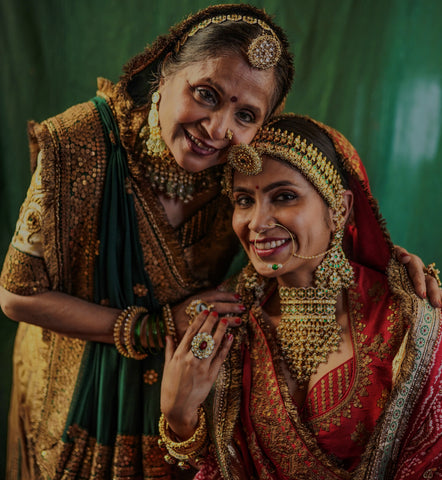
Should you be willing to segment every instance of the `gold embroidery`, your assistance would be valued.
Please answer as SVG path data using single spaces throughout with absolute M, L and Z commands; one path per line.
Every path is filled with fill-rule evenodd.
M 355 431 L 352 433 L 351 438 L 352 441 L 361 446 L 362 446 L 366 445 L 371 433 L 372 432 L 368 431 L 364 423 L 362 422 L 358 422 L 355 428 Z
M 152 385 L 158 381 L 158 373 L 154 370 L 147 370 L 144 374 L 143 379 L 144 377 L 144 382 L 150 385 Z
M 385 294 L 385 289 L 382 284 L 378 281 L 376 281 L 368 290 L 368 294 L 372 300 L 373 302 L 378 303 Z
M 41 174 L 41 162 L 38 160 L 27 194 L 26 198 L 20 210 L 19 218 L 17 222 L 16 228 L 11 244 L 20 251 L 36 257 L 43 257 L 43 238 L 41 226 L 42 224 L 42 201 L 44 193 L 42 189 Z
M 164 461 L 162 452 L 158 446 L 158 436 L 140 436 L 118 435 L 115 444 L 115 448 L 101 445 L 83 429 L 77 426 L 71 426 L 68 433 L 72 443 L 65 444 L 61 457 L 63 467 L 57 470 L 54 479 L 66 480 L 80 478 L 92 478 L 96 480 L 105 480 L 111 478 L 115 480 L 126 480 L 130 478 L 138 478 L 141 462 L 143 466 L 143 479 L 148 480 L 173 480 L 173 468 Z
M 137 284 L 133 286 L 133 288 L 134 294 L 139 297 L 143 297 L 147 295 L 148 291 L 148 290 L 145 285 L 139 284 Z

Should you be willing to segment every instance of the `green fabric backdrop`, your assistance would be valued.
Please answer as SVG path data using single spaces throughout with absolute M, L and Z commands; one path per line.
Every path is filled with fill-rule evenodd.
M 265 8 L 287 32 L 296 58 L 296 75 L 294 88 L 287 101 L 287 109 L 312 116 L 339 129 L 354 143 L 367 167 L 372 186 L 395 242 L 422 256 L 425 262 L 435 261 L 442 265 L 441 181 L 442 177 L 442 66 L 440 54 L 442 50 L 442 1 L 431 0 L 256 0 L 255 5 Z M 3 259 L 30 177 L 26 129 L 27 119 L 42 120 L 94 95 L 97 75 L 116 81 L 125 62 L 171 25 L 189 13 L 213 3 L 208 0 L 106 0 L 0 0 L 0 252 Z M 3 474 L 6 422 L 10 382 L 11 355 L 15 325 L 1 316 L 0 324 L 0 479 Z

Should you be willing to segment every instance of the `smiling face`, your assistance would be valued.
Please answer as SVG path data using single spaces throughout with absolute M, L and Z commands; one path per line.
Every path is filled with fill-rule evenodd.
M 191 64 L 172 74 L 161 79 L 159 89 L 161 96 L 159 107 L 159 116 L 162 136 L 178 165 L 190 172 L 198 172 L 224 162 L 226 151 L 230 144 L 249 143 L 271 110 L 271 96 L 274 89 L 274 69 L 260 70 L 254 69 L 239 55 L 226 55 Z M 233 132 L 232 140 L 225 137 L 228 129 Z
M 332 218 L 332 211 L 309 181 L 297 170 L 268 156 L 263 156 L 263 172 L 253 177 L 235 172 L 233 179 L 233 193 L 234 203 L 233 228 L 258 273 L 267 277 L 278 277 L 278 282 L 282 285 L 305 287 L 312 284 L 314 270 L 322 260 L 322 257 L 308 260 L 293 257 L 292 253 L 305 256 L 316 255 L 328 249 L 334 229 Z M 269 268 L 269 264 L 283 264 L 282 268 L 275 271 Z M 287 230 L 293 235 L 293 242 Z M 285 229 L 274 225 L 281 224 Z

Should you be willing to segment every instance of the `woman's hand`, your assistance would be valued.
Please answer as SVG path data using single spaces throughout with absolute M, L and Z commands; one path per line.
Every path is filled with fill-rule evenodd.
M 228 320 L 223 317 L 218 322 L 218 315 L 216 311 L 211 312 L 205 311 L 198 315 L 194 321 L 188 328 L 176 350 L 171 336 L 166 337 L 165 363 L 161 388 L 161 409 L 170 427 L 180 439 L 184 440 L 192 436 L 197 425 L 198 419 L 197 409 L 204 402 L 215 380 L 232 344 L 233 334 L 225 334 L 228 327 Z M 214 350 L 205 358 L 197 358 L 191 348 L 193 338 L 199 333 L 212 334 L 214 342 Z M 209 354 L 209 346 L 207 341 L 206 345 L 202 344 L 200 350 L 204 357 L 205 349 Z
M 241 322 L 240 315 L 245 312 L 245 307 L 241 303 L 238 295 L 231 292 L 224 292 L 217 290 L 208 290 L 188 298 L 183 302 L 173 307 L 172 311 L 176 328 L 178 341 L 183 337 L 189 325 L 193 319 L 185 312 L 193 300 L 201 300 L 207 306 L 212 305 L 214 310 L 221 316 L 227 316 L 228 325 L 232 327 L 239 326 Z
M 406 267 L 416 292 L 421 298 L 426 298 L 427 296 L 432 306 L 440 308 L 442 307 L 442 290 L 440 289 L 436 280 L 432 275 L 425 275 L 425 266 L 420 257 L 409 253 L 406 249 L 398 246 L 395 246 L 396 255 L 399 261 Z

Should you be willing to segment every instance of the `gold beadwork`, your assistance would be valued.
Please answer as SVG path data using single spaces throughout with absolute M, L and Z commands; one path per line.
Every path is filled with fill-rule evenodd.
M 239 172 L 246 175 L 256 175 L 262 171 L 262 161 L 257 151 L 248 145 L 244 144 L 238 144 L 240 145 L 235 145 L 230 148 L 227 158 L 227 161 L 229 165 Z
M 316 373 L 318 365 L 326 361 L 330 352 L 336 351 L 341 340 L 341 326 L 336 322 L 335 310 L 338 296 L 342 290 L 349 287 L 353 279 L 353 270 L 342 249 L 343 230 L 341 226 L 343 219 L 337 219 L 337 231 L 323 260 L 316 269 L 314 275 L 314 287 L 302 288 L 280 287 L 281 320 L 277 328 L 278 343 L 282 354 L 292 375 L 301 386 L 307 383 L 311 375 Z
M 162 157 L 152 155 L 147 149 L 143 149 L 140 154 L 144 161 L 146 166 L 146 176 L 154 189 L 164 193 L 171 198 L 177 198 L 187 203 L 193 199 L 196 194 L 207 191 L 216 187 L 220 182 L 222 169 L 218 166 L 195 173 L 188 172 L 179 166 L 167 148 Z M 150 139 L 150 130 L 148 126 L 144 126 L 141 130 L 139 136 L 146 146 Z
M 281 315 L 281 320 L 277 328 L 277 339 L 283 356 L 291 374 L 301 389 L 309 380 L 310 376 L 316 373 L 319 363 L 325 362 L 329 353 L 337 349 L 341 340 L 341 328 L 335 318 L 335 307 L 337 298 L 326 289 L 310 287 L 304 288 L 279 287 Z
M 258 69 L 267 69 L 276 65 L 280 59 L 282 50 L 280 41 L 272 28 L 263 21 L 254 17 L 235 14 L 219 15 L 205 20 L 196 25 L 187 33 L 180 40 L 175 47 L 175 51 L 178 52 L 190 37 L 212 24 L 219 24 L 228 21 L 239 22 L 241 21 L 250 24 L 256 24 L 260 26 L 264 33 L 255 38 L 250 44 L 247 53 L 248 60 L 251 66 Z
M 230 165 L 236 170 L 243 174 L 250 175 L 257 175 L 262 169 L 262 155 L 268 155 L 283 159 L 295 167 L 308 178 L 308 179 L 319 191 L 333 210 L 338 210 L 342 200 L 341 194 L 344 190 L 339 174 L 336 169 L 327 159 L 313 144 L 309 144 L 299 135 L 278 129 L 268 126 L 260 129 L 250 145 L 236 145 L 231 147 L 227 158 Z M 224 183 L 224 189 L 231 197 L 232 185 L 232 179 L 228 177 L 231 172 L 226 168 Z
M 231 129 L 227 128 L 225 136 L 225 138 L 229 140 L 230 141 L 232 140 L 233 136 L 233 131 Z
M 159 446 L 167 449 L 168 453 L 164 457 L 166 462 L 174 464 L 178 460 L 180 468 L 186 468 L 185 466 L 189 461 L 197 463 L 200 461 L 201 455 L 206 447 L 208 435 L 206 415 L 202 405 L 198 410 L 198 422 L 196 430 L 191 438 L 181 442 L 172 439 L 173 433 L 171 431 L 164 415 L 162 413 L 159 422 L 159 431 L 160 435 Z
M 161 136 L 161 129 L 159 125 L 159 119 L 158 104 L 160 99 L 160 95 L 158 91 L 156 91 L 152 95 L 151 106 L 148 117 L 149 135 L 146 143 L 148 154 L 153 156 L 162 158 L 167 155 L 168 149 L 164 141 Z
M 252 67 L 263 70 L 276 66 L 281 56 L 281 46 L 279 41 L 275 35 L 263 34 L 255 38 L 251 43 L 248 49 L 247 54 L 250 63 Z

